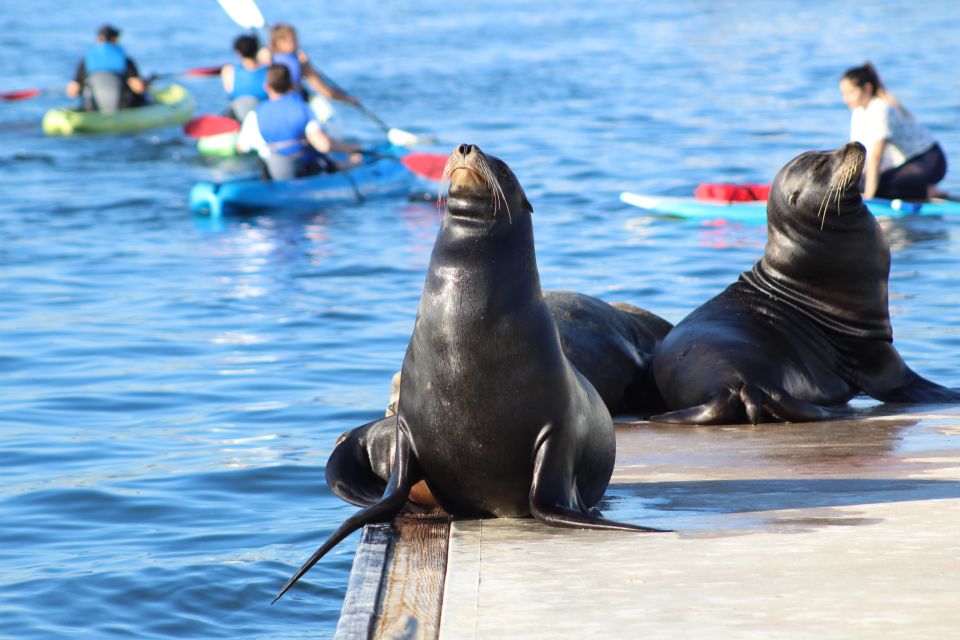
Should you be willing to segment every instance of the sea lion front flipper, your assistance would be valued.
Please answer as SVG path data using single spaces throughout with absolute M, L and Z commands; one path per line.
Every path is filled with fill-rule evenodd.
M 330 550 L 350 534 L 367 524 L 389 521 L 402 509 L 413 485 L 422 478 L 422 472 L 412 452 L 410 441 L 405 429 L 398 423 L 397 432 L 397 443 L 392 472 L 383 496 L 377 503 L 365 508 L 351 516 L 325 541 L 282 588 L 272 602 L 273 604 L 281 597 Z
M 945 403 L 960 402 L 960 392 L 942 386 L 924 378 L 915 372 L 905 363 L 897 350 L 891 343 L 878 342 L 867 347 L 857 349 L 853 368 L 856 373 L 855 384 L 870 396 L 885 402 L 908 403 Z
M 382 498 L 389 477 L 394 456 L 394 447 L 396 424 L 396 415 L 374 421 L 348 431 L 341 435 L 328 459 L 325 470 L 326 481 L 332 492 L 343 500 L 359 506 L 370 506 Z
M 721 424 L 731 424 L 743 419 L 743 407 L 739 393 L 730 391 L 716 395 L 703 404 L 651 416 L 648 420 L 655 422 L 704 425 Z
M 598 510 L 582 504 L 579 490 L 572 480 L 572 471 L 570 467 L 570 455 L 561 451 L 553 451 L 559 447 L 555 436 L 550 436 L 551 428 L 547 427 L 539 439 L 536 453 L 532 484 L 529 495 L 530 513 L 538 520 L 552 526 L 645 532 L 667 532 L 668 530 L 658 529 L 617 522 L 603 518 Z

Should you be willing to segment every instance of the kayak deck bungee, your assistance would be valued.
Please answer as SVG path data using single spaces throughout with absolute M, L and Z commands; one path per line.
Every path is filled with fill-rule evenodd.
M 42 122 L 43 131 L 48 135 L 72 135 L 76 133 L 116 133 L 141 131 L 168 125 L 179 125 L 190 119 L 195 108 L 194 98 L 180 85 L 173 84 L 166 87 L 149 90 L 153 103 L 140 107 L 123 109 L 108 113 L 93 111 L 84 111 L 73 108 L 58 108 L 47 111 Z
M 245 178 L 221 182 L 199 182 L 190 190 L 189 203 L 192 212 L 216 217 L 248 213 L 273 209 L 295 208 L 299 209 L 358 202 L 368 199 L 395 196 L 408 196 L 422 181 L 398 160 L 409 150 L 393 147 L 379 148 L 376 153 L 365 156 L 364 163 L 347 170 L 288 180 L 271 181 L 258 178 Z
M 721 218 L 732 222 L 755 223 L 766 223 L 766 200 L 730 202 L 700 200 L 693 197 L 646 195 L 623 191 L 620 195 L 620 200 L 638 208 L 671 216 L 688 219 L 707 220 Z M 920 203 L 897 200 L 870 199 L 865 201 L 869 209 L 875 216 L 886 217 L 905 217 L 921 215 L 944 216 L 960 216 L 960 202 L 948 200 L 936 200 Z

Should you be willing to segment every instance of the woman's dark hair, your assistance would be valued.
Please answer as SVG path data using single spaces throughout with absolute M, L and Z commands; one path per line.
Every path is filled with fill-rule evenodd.
M 884 88 L 882 83 L 874 67 L 870 62 L 866 62 L 861 66 L 849 68 L 840 79 L 845 79 L 849 81 L 859 88 L 863 88 L 866 83 L 871 83 L 875 94 Z
M 274 91 L 280 94 L 284 94 L 290 91 L 293 87 L 292 79 L 289 68 L 282 64 L 272 64 L 267 71 L 267 85 Z
M 234 50 L 242 57 L 250 59 L 255 58 L 260 46 L 258 38 L 254 35 L 245 35 L 237 36 L 233 43 Z

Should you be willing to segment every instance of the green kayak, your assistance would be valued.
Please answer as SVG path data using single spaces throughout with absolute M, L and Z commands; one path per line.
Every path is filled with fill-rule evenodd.
M 169 86 L 151 90 L 152 103 L 142 107 L 123 109 L 110 113 L 103 113 L 95 111 L 82 111 L 71 108 L 59 108 L 48 111 L 43 118 L 42 129 L 48 135 L 71 135 L 75 133 L 108 133 L 141 131 L 162 126 L 181 124 L 189 120 L 195 108 L 194 98 L 181 86 L 174 84 Z

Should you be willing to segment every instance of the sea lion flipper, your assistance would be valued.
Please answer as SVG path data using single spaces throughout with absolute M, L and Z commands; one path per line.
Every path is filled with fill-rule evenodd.
M 729 390 L 728 392 L 715 395 L 703 404 L 651 416 L 649 420 L 654 422 L 706 425 L 717 424 L 730 424 L 742 419 L 742 404 L 739 393 Z
M 556 445 L 555 436 L 541 437 L 536 455 L 532 486 L 530 490 L 529 501 L 531 515 L 538 520 L 552 526 L 645 532 L 668 532 L 668 530 L 659 529 L 617 522 L 604 518 L 597 509 L 584 507 L 575 482 L 570 482 L 572 473 L 569 467 L 569 457 L 552 452 Z
M 414 483 L 421 479 L 422 473 L 416 460 L 413 456 L 409 440 L 402 429 L 398 429 L 398 435 L 393 470 L 382 498 L 374 504 L 361 510 L 348 518 L 313 554 L 297 571 L 283 587 L 271 603 L 275 603 L 280 598 L 308 571 L 328 552 L 346 537 L 366 524 L 389 521 L 402 509 Z
M 332 492 L 343 500 L 359 506 L 368 506 L 377 502 L 383 495 L 390 475 L 394 454 L 393 450 L 396 426 L 396 416 L 390 416 L 366 424 L 348 431 L 341 435 L 328 459 L 325 470 L 326 481 Z
M 842 408 L 833 408 L 815 404 L 798 399 L 779 389 L 763 389 L 763 409 L 781 421 L 790 422 L 806 422 L 839 418 L 849 415 L 849 410 Z

